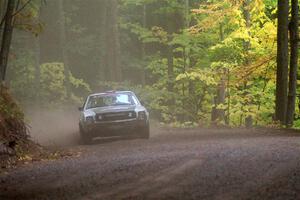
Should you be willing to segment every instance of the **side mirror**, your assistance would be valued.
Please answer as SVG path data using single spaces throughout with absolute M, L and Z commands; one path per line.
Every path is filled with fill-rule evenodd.
M 143 107 L 145 104 L 145 102 L 141 100 L 140 102 Z
M 83 107 L 78 107 L 79 112 L 80 111 L 83 111 Z

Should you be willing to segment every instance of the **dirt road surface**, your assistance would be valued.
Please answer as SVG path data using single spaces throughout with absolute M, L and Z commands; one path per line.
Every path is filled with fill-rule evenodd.
M 161 131 L 153 131 L 150 139 L 96 141 L 93 145 L 86 146 L 82 145 L 70 147 L 74 151 L 82 151 L 82 156 L 52 161 L 36 162 L 0 175 L 0 199 L 129 199 L 218 199 L 222 200 L 233 199 L 300 199 L 300 134 L 277 130 L 209 129 L 165 129 Z

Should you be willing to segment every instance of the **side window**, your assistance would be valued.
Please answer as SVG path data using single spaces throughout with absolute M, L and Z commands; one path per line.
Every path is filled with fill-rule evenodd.
M 99 107 L 103 106 L 103 99 L 101 97 L 97 96 L 91 96 L 93 97 L 89 97 L 88 102 L 87 100 L 86 106 L 87 110 L 89 108 Z
M 87 103 L 86 107 L 88 108 L 92 108 L 94 105 L 95 101 L 95 97 L 90 97 Z
M 87 104 L 88 98 L 86 98 L 82 106 L 82 108 L 85 108 L 86 104 Z

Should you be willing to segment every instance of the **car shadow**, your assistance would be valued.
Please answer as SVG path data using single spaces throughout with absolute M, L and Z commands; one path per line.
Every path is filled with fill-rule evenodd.
M 136 137 L 124 136 L 116 136 L 114 137 L 100 137 L 94 138 L 92 142 L 91 141 L 91 145 L 96 145 L 110 143 L 121 141 L 131 140 L 136 139 L 140 139 Z

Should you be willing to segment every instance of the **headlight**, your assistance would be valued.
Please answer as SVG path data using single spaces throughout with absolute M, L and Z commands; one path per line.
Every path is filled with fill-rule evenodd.
M 90 124 L 94 122 L 94 120 L 93 116 L 87 116 L 85 120 L 87 124 Z
M 144 111 L 139 111 L 138 114 L 138 120 L 145 120 L 146 118 L 146 112 Z
M 134 111 L 132 111 L 128 113 L 128 117 L 131 118 L 136 118 L 137 116 L 136 112 Z

